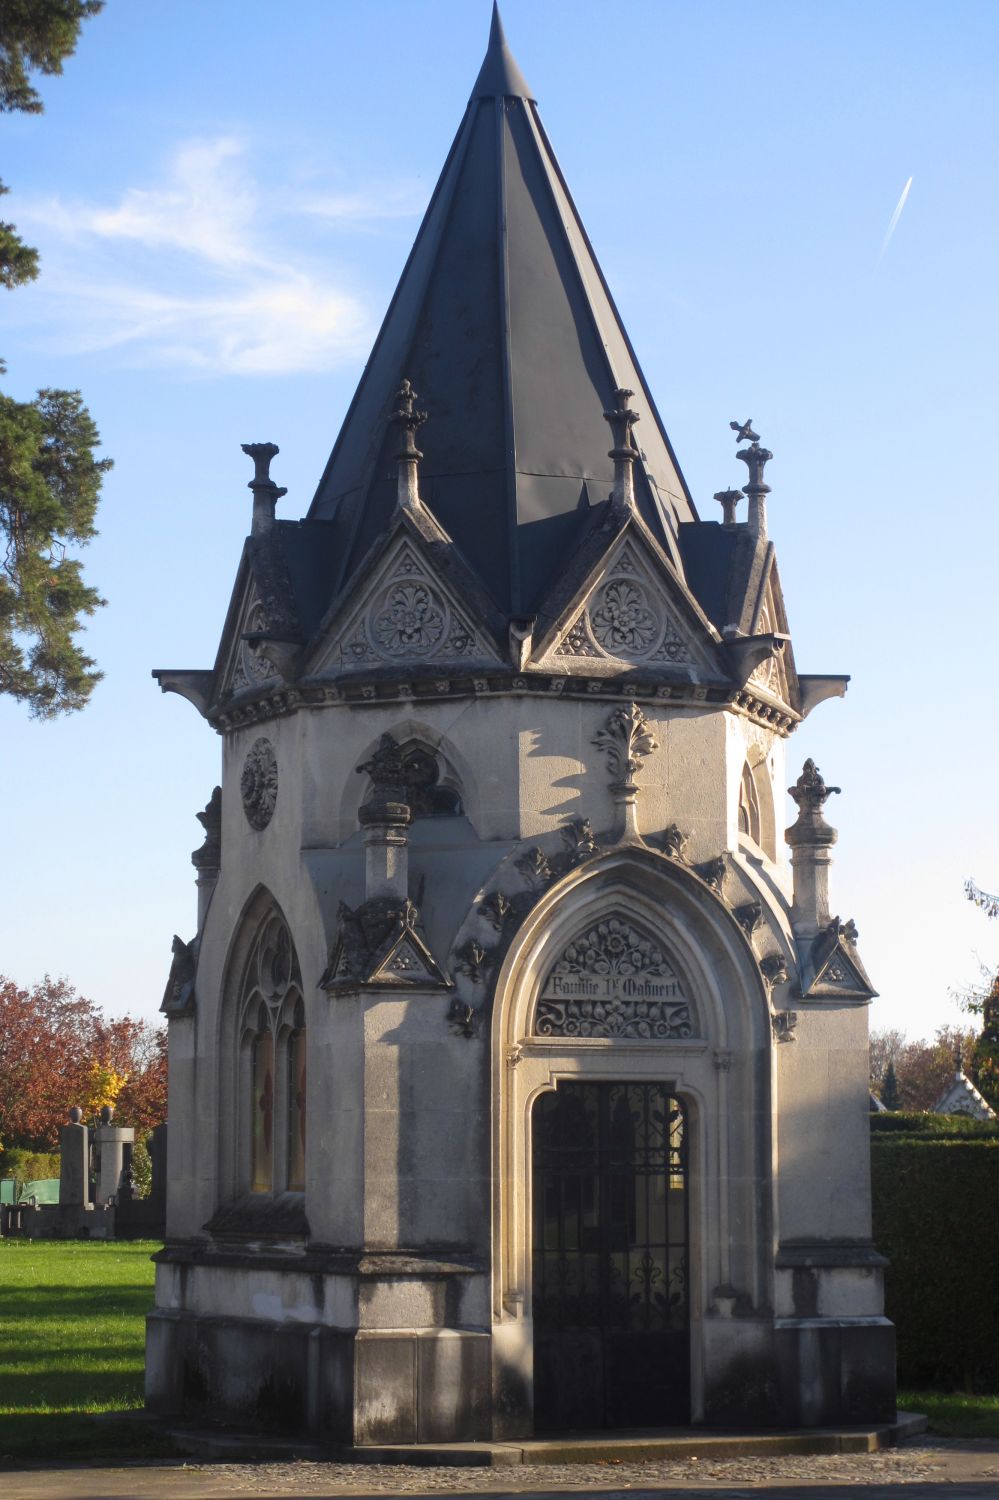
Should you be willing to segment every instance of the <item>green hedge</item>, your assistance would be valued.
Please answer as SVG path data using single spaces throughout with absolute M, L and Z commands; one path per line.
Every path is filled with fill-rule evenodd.
M 872 1136 L 890 1135 L 935 1136 L 969 1138 L 999 1139 L 999 1121 L 979 1121 L 963 1115 L 942 1115 L 925 1112 L 895 1112 L 874 1113 L 869 1117 Z
M 921 1133 L 897 1134 L 879 1124 L 872 1133 L 872 1185 L 875 1244 L 891 1261 L 886 1276 L 886 1313 L 896 1325 L 899 1385 L 988 1391 L 999 1389 L 999 1131 L 980 1139 L 962 1126 L 946 1135 L 931 1125 Z

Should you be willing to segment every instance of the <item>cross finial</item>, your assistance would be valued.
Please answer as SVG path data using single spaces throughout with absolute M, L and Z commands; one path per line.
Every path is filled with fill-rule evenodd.
M 730 422 L 730 427 L 736 434 L 736 441 L 749 442 L 750 446 L 739 450 L 736 457 L 747 465 L 749 481 L 742 491 L 749 499 L 748 523 L 751 531 L 766 536 L 766 524 L 765 497 L 770 491 L 770 487 L 763 482 L 763 473 L 767 462 L 773 458 L 772 452 L 761 447 L 759 437 L 753 430 L 751 419 L 743 423 Z
M 395 398 L 397 405 L 390 418 L 399 433 L 399 445 L 394 457 L 398 467 L 398 503 L 402 509 L 411 508 L 419 504 L 418 483 L 418 465 L 424 454 L 416 447 L 415 436 L 418 429 L 426 419 L 427 413 L 416 408 L 417 394 L 408 378 L 403 380 Z
M 611 427 L 614 446 L 608 453 L 614 462 L 614 487 L 612 497 L 615 503 L 629 509 L 634 508 L 635 499 L 634 494 L 633 465 L 637 454 L 632 442 L 632 432 L 634 425 L 639 419 L 639 414 L 627 404 L 634 393 L 630 389 L 619 388 L 614 391 L 614 409 L 603 413 Z

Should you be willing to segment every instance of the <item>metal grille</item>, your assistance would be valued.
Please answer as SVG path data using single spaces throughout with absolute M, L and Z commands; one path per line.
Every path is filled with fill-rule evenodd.
M 689 1422 L 689 1353 L 687 1139 L 683 1104 L 658 1083 L 562 1083 L 536 1101 L 533 1122 L 533 1308 L 535 1351 L 535 1421 L 537 1430 L 674 1425 Z

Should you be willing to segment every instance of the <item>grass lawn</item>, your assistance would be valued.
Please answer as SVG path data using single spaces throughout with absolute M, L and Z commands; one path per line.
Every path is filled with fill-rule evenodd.
M 160 1245 L 148 1242 L 33 1241 L 0 1239 L 0 1463 L 85 1457 L 138 1457 L 171 1452 L 164 1439 L 135 1422 L 93 1421 L 95 1414 L 136 1411 L 143 1403 L 144 1320 L 153 1303 L 154 1268 L 149 1257 Z
M 925 1414 L 929 1419 L 931 1432 L 944 1437 L 999 1439 L 999 1394 L 989 1395 L 928 1391 L 899 1390 L 898 1405 L 901 1410 Z

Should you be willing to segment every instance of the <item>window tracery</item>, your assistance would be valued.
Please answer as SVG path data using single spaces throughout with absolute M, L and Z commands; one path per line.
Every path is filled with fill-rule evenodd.
M 281 914 L 272 908 L 260 924 L 245 967 L 238 1011 L 241 1064 L 238 1112 L 244 1180 L 252 1193 L 267 1194 L 285 1191 L 304 1191 L 306 1118 L 306 1017 L 300 970 L 289 930 Z

